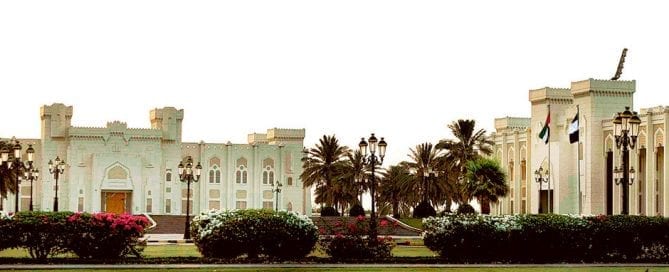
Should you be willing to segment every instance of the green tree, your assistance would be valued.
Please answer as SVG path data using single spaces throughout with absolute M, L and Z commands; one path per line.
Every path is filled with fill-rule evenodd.
M 472 197 L 467 194 L 467 190 L 462 190 L 462 186 L 466 177 L 466 166 L 468 161 L 477 159 L 484 155 L 489 155 L 493 153 L 492 146 L 494 142 L 486 137 L 486 131 L 483 129 L 475 130 L 475 121 L 459 119 L 448 126 L 455 138 L 451 139 L 441 140 L 436 146 L 437 149 L 448 151 L 444 157 L 444 166 L 452 170 L 450 171 L 451 177 L 450 182 L 454 182 L 453 186 L 457 188 L 460 194 L 456 199 L 461 203 L 465 202 Z
M 16 185 L 17 173 L 13 165 L 11 170 L 7 168 L 7 163 L 3 163 L 0 166 L 0 197 L 6 198 L 8 193 L 16 194 L 17 190 L 18 189 Z M 9 141 L 0 141 L 0 150 L 6 149 L 9 154 L 9 160 L 14 161 L 13 148 L 13 144 Z M 18 174 L 20 177 L 23 173 L 24 167 L 20 167 Z
M 379 207 L 390 206 L 392 210 L 393 217 L 400 218 L 403 209 L 407 213 L 412 204 L 417 202 L 416 196 L 413 192 L 413 178 L 407 166 L 402 164 L 391 166 L 383 173 L 379 189 L 378 201 Z
M 506 175 L 500 166 L 498 161 L 486 157 L 482 157 L 475 160 L 470 160 L 466 166 L 466 174 L 467 182 L 464 183 L 464 190 L 466 190 L 468 195 L 478 200 L 481 205 L 481 214 L 490 214 L 490 202 L 494 203 L 498 202 L 499 198 L 506 196 L 509 192 L 509 187 L 506 181 Z
M 342 180 L 347 183 L 351 184 L 350 188 L 353 194 L 358 198 L 356 203 L 349 203 L 352 204 L 362 204 L 362 196 L 369 188 L 369 187 L 366 181 L 368 177 L 369 173 L 368 168 L 370 168 L 363 163 L 363 156 L 360 150 L 354 150 L 356 151 L 346 153 L 346 159 L 340 172 Z
M 339 144 L 338 140 L 334 135 L 330 136 L 324 135 L 316 146 L 305 150 L 305 155 L 302 160 L 303 162 L 303 172 L 300 176 L 304 188 L 315 187 L 315 199 L 316 203 L 323 203 L 327 205 L 335 205 L 338 201 L 337 192 L 331 192 L 330 189 L 338 190 L 335 187 L 344 163 L 343 159 L 348 152 L 348 148 Z
M 443 156 L 440 151 L 433 147 L 432 143 L 423 143 L 410 150 L 409 156 L 412 161 L 404 162 L 413 172 L 413 183 L 414 185 L 413 192 L 419 195 L 422 202 L 431 203 L 433 205 L 445 205 L 450 208 L 454 192 L 448 182 L 448 172 L 443 163 Z

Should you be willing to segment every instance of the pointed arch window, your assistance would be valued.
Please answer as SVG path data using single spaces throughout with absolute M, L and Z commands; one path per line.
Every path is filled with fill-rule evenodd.
M 240 157 L 242 158 L 237 159 L 236 164 L 235 178 L 235 182 L 238 184 L 246 184 L 248 181 L 248 176 L 247 161 L 244 157 Z
M 215 184 L 213 183 L 216 183 L 217 184 L 221 182 L 221 173 L 220 168 L 216 165 L 215 165 L 210 169 L 209 174 L 209 183 Z

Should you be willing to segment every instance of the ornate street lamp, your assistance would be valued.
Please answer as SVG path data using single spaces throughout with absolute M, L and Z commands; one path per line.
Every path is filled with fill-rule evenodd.
M 639 127 L 641 120 L 636 112 L 630 111 L 629 107 L 625 107 L 625 111 L 618 113 L 613 121 L 614 127 L 614 132 L 617 148 L 622 150 L 622 167 L 614 169 L 614 175 L 618 176 L 615 181 L 617 185 L 621 185 L 623 194 L 622 198 L 622 210 L 621 214 L 629 214 L 629 186 L 633 184 L 634 172 L 633 168 L 630 169 L 629 160 L 629 150 L 635 148 Z
M 538 169 L 534 171 L 535 179 L 536 182 L 539 183 L 539 188 L 541 192 L 541 189 L 542 183 L 544 183 L 548 184 L 549 175 L 549 171 L 548 170 L 544 170 L 540 165 L 539 169 Z M 551 188 L 548 188 L 548 213 L 552 212 L 551 211 L 550 189 Z M 539 207 L 541 207 L 541 200 L 539 196 Z
M 58 182 L 60 175 L 64 174 L 65 166 L 65 161 L 63 161 L 57 156 L 54 164 L 54 161 L 50 160 L 49 160 L 48 164 L 49 168 L 49 172 L 53 175 L 55 182 L 55 191 L 54 198 L 53 211 L 57 212 L 58 210 Z
M 37 180 L 39 176 L 39 171 L 38 169 L 33 167 L 34 152 L 35 152 L 34 148 L 29 143 L 29 146 L 26 152 L 28 156 L 28 165 L 25 170 L 24 173 L 24 179 L 30 181 L 30 199 L 29 210 L 33 212 L 33 181 Z
M 366 142 L 364 137 L 360 140 L 359 147 L 363 156 L 363 165 L 369 166 L 371 169 L 370 183 L 371 205 L 370 226 L 369 239 L 369 243 L 373 244 L 377 243 L 377 230 L 376 226 L 377 224 L 376 220 L 377 220 L 375 212 L 375 193 L 376 188 L 375 173 L 375 167 L 382 164 L 385 156 L 387 144 L 382 136 L 379 142 L 373 132 Z M 378 145 L 378 157 L 375 155 L 377 147 Z M 366 154 L 369 148 L 369 156 Z
M 192 158 L 189 156 L 187 159 L 185 168 L 183 162 L 180 162 L 178 166 L 178 173 L 181 181 L 187 183 L 187 190 L 186 213 L 185 230 L 184 235 L 184 239 L 186 240 L 190 239 L 190 223 L 189 225 L 190 217 L 190 187 L 191 183 L 199 181 L 201 174 L 202 165 L 199 162 L 195 168 L 195 171 L 193 171 L 193 167 Z
M 276 202 L 275 205 L 275 211 L 279 211 L 279 193 L 281 193 L 282 182 L 281 184 L 278 180 L 276 183 L 275 189 L 273 190 L 275 193 L 275 198 Z
M 429 189 L 428 183 L 429 181 L 437 178 L 438 177 L 438 173 L 433 170 L 432 167 L 430 167 L 426 165 L 424 168 L 422 179 L 423 183 L 423 191 L 424 189 L 423 196 L 423 202 L 428 203 L 429 197 L 429 193 L 428 189 Z
M 16 175 L 15 184 L 16 191 L 15 196 L 15 212 L 16 214 L 19 210 L 20 179 L 21 177 L 20 171 L 24 167 L 23 163 L 20 158 L 22 146 L 20 145 L 19 141 L 12 137 L 14 144 L 12 147 L 13 153 L 13 157 L 11 160 L 9 157 L 10 150 L 6 147 L 0 151 L 0 158 L 2 159 L 2 163 L 5 164 L 8 171 L 14 170 Z M 30 154 L 28 159 L 33 159 Z M 32 164 L 32 160 L 28 161 Z

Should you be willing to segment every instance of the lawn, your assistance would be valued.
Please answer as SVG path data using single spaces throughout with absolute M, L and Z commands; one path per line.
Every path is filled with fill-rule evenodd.
M 376 271 L 389 272 L 393 271 L 430 272 L 442 271 L 457 272 L 473 272 L 477 271 L 484 272 L 541 272 L 545 271 L 549 272 L 570 271 L 599 272 L 640 272 L 647 271 L 651 272 L 662 271 L 669 271 L 669 267 L 569 267 L 507 267 L 497 268 L 493 267 L 441 268 L 411 267 L 392 267 L 388 268 L 376 267 L 350 267 L 345 268 L 337 267 L 325 267 L 321 268 L 311 267 L 300 267 L 300 268 L 286 267 L 264 268 L 266 267 L 244 268 L 204 267 L 199 269 L 188 268 L 170 269 L 160 268 L 162 269 L 115 269 L 111 270 L 105 269 L 96 269 L 95 272 L 103 272 L 120 271 L 125 272 L 144 271 L 148 272 L 171 271 L 187 272 L 216 271 L 237 271 L 241 272 L 256 271 L 284 271 L 297 272 L 320 271 Z M 32 270 L 45 272 L 60 271 L 69 271 L 78 272 L 83 271 L 80 269 L 65 269 L 61 270 Z
M 192 244 L 169 244 L 167 245 L 150 245 L 145 248 L 143 252 L 144 257 L 148 258 L 169 257 L 199 257 L 201 256 L 196 247 Z M 430 257 L 435 256 L 430 250 L 423 246 L 396 246 L 392 252 L 394 256 L 407 257 Z M 28 252 L 24 249 L 8 249 L 0 252 L 0 257 L 7 257 L 28 258 L 29 256 Z M 315 250 L 309 256 L 323 257 L 327 257 L 321 250 Z M 70 254 L 63 255 L 63 257 L 74 257 Z M 416 244 L 413 239 L 410 243 Z
M 422 219 L 420 218 L 401 218 L 400 221 L 410 226 L 415 228 L 422 229 Z

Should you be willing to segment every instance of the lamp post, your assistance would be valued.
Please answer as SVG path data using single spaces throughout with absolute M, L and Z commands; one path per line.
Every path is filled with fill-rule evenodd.
M 426 165 L 423 169 L 424 169 L 422 178 L 423 184 L 423 191 L 424 189 L 423 196 L 423 202 L 428 203 L 429 199 L 429 189 L 428 182 L 432 179 L 438 177 L 438 173 L 434 171 L 433 170 L 432 168 Z
M 544 183 L 548 184 L 549 172 L 548 170 L 544 170 L 540 165 L 539 169 L 538 169 L 534 171 L 535 179 L 536 182 L 539 183 L 539 188 L 541 192 L 542 184 L 543 183 Z M 550 188 L 547 189 L 549 193 L 547 203 L 548 201 L 548 213 L 552 212 L 551 211 L 550 190 Z M 541 196 L 539 196 L 539 209 L 541 206 Z
M 54 198 L 53 211 L 57 212 L 58 210 L 58 182 L 59 178 L 64 172 L 65 165 L 65 161 L 61 160 L 58 155 L 55 159 L 55 161 L 49 160 L 48 165 L 50 174 L 52 174 L 55 181 L 55 191 Z
M 186 212 L 186 216 L 184 238 L 185 240 L 190 239 L 190 226 L 189 222 L 190 212 L 190 185 L 194 182 L 198 182 L 201 175 L 201 171 L 202 167 L 199 161 L 193 172 L 193 167 L 192 158 L 189 156 L 187 159 L 185 168 L 183 162 L 180 162 L 178 166 L 178 171 L 181 182 L 187 182 L 187 193 Z
M 630 170 L 629 159 L 629 150 L 635 148 L 639 127 L 641 120 L 636 112 L 630 111 L 629 107 L 625 107 L 625 111 L 618 113 L 613 121 L 616 144 L 617 149 L 622 150 L 622 167 L 614 169 L 614 175 L 616 175 L 615 183 L 622 186 L 622 210 L 621 214 L 629 214 L 629 186 L 633 184 L 634 173 L 633 166 Z M 633 176 L 630 178 L 630 173 Z
M 28 156 L 28 165 L 25 170 L 24 173 L 24 179 L 30 181 L 30 199 L 29 210 L 33 212 L 33 181 L 37 180 L 39 176 L 39 171 L 38 169 L 33 167 L 34 152 L 35 152 L 33 147 L 29 143 L 29 146 L 26 152 Z
M 13 151 L 13 158 L 9 160 L 9 154 L 10 150 L 7 148 L 2 149 L 0 152 L 0 156 L 4 165 L 5 163 L 9 174 L 10 170 L 14 170 L 16 175 L 15 184 L 16 191 L 15 196 L 15 213 L 19 212 L 19 198 L 20 188 L 19 186 L 21 177 L 20 172 L 21 168 L 24 167 L 22 162 L 20 158 L 22 148 L 18 140 L 12 137 L 12 141 L 14 141 L 14 145 L 10 145 Z M 32 159 L 32 156 L 29 156 L 29 159 Z
M 281 193 L 281 191 L 282 183 L 278 181 L 276 183 L 275 189 L 273 190 L 275 193 L 275 211 L 278 211 L 279 205 L 279 193 Z
M 360 141 L 359 145 L 363 158 L 363 165 L 368 165 L 371 169 L 370 183 L 371 205 L 370 225 L 369 240 L 369 244 L 375 244 L 377 241 L 377 235 L 375 207 L 375 192 L 376 188 L 375 173 L 375 167 L 382 164 L 385 155 L 387 144 L 382 136 L 379 142 L 373 132 L 366 142 L 364 136 Z M 378 157 L 375 155 L 377 147 L 378 145 Z M 369 157 L 367 154 L 368 148 L 369 146 Z

